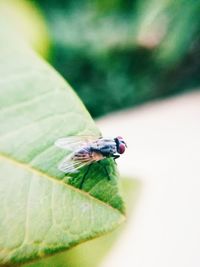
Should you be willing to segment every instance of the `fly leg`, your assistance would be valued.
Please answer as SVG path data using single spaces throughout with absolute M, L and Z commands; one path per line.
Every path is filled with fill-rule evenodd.
M 108 171 L 106 167 L 107 166 L 102 165 L 101 162 L 102 161 L 97 161 L 103 168 L 106 174 L 108 180 L 110 181 L 111 179 Z
M 83 177 L 80 184 L 79 188 L 82 189 L 83 184 L 89 171 L 91 166 L 93 165 L 91 164 L 90 164 L 87 169 L 84 175 L 83 176 Z
M 113 157 L 115 164 L 117 164 L 116 161 L 116 159 L 120 157 L 120 155 L 113 155 Z

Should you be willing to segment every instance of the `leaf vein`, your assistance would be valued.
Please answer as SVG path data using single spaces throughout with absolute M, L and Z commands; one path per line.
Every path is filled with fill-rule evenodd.
M 46 178 L 50 180 L 54 183 L 60 184 L 65 187 L 82 195 L 83 195 L 92 200 L 99 203 L 100 204 L 105 206 L 113 211 L 117 212 L 118 213 L 124 218 L 126 217 L 117 209 L 98 199 L 90 195 L 89 193 L 74 187 L 74 186 L 65 183 L 61 180 L 56 179 L 56 177 L 53 177 L 46 174 L 39 170 L 35 169 L 31 166 L 30 165 L 10 157 L 11 156 L 5 155 L 7 154 L 0 153 L 0 159 L 7 161 L 9 161 L 11 165 L 17 166 L 31 173 L 34 173 L 39 176 L 42 177 Z

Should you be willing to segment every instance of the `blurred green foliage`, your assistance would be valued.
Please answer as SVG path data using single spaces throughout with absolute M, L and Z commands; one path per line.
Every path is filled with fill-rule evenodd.
M 19 24 L 24 35 L 41 55 L 47 58 L 50 62 L 70 83 L 77 92 L 93 116 L 97 117 L 115 110 L 136 105 L 146 101 L 167 96 L 182 91 L 198 88 L 200 83 L 200 63 L 199 59 L 200 53 L 200 1 L 192 0 L 131 0 L 73 0 L 6 0 L 2 0 L 11 10 L 14 5 L 14 10 L 10 15 L 15 24 Z
M 22 0 L 0 0 L 0 30 L 4 30 L 5 26 L 2 22 L 6 19 L 6 25 L 7 29 L 15 29 L 14 32 L 16 34 L 27 41 L 33 48 L 45 58 L 48 58 L 48 54 L 50 49 L 49 45 L 50 45 L 47 26 L 40 8 L 39 9 L 37 5 L 33 5 L 32 1 Z
M 45 14 L 50 31 L 52 44 L 50 61 L 57 69 L 73 86 L 93 116 L 99 116 L 114 110 L 132 106 L 149 100 L 166 96 L 177 92 L 194 88 L 199 86 L 200 80 L 199 70 L 200 63 L 197 59 L 200 53 L 200 2 L 193 0 L 162 0 L 158 1 L 154 0 L 131 1 L 117 0 L 93 0 L 77 1 L 35 0 Z

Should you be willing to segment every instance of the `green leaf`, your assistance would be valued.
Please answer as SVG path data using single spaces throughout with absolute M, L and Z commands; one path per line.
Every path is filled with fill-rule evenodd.
M 78 189 L 80 182 L 85 171 L 84 169 L 77 175 L 67 176 L 58 170 L 57 165 L 66 152 L 55 147 L 54 143 L 57 138 L 70 135 L 93 134 L 100 134 L 90 116 L 78 98 L 67 83 L 46 63 L 11 33 L 4 34 L 1 26 L 0 39 L 0 223 L 0 265 L 10 265 L 22 263 L 54 253 L 71 247 L 84 241 L 101 235 L 115 228 L 124 220 L 124 206 L 118 188 L 118 181 L 115 164 L 109 160 L 92 167 L 83 185 L 82 190 Z M 110 174 L 110 181 L 105 173 L 105 165 Z
M 127 234 L 127 230 L 133 226 L 129 224 L 124 224 L 119 227 L 110 233 L 103 236 L 77 246 L 64 253 L 60 253 L 52 257 L 45 258 L 39 262 L 33 263 L 26 265 L 28 267 L 59 267 L 63 266 L 72 267 L 87 267 L 108 266 L 107 260 L 113 257 L 113 264 L 116 260 L 115 256 L 117 252 L 117 247 L 114 246 L 117 240 Z M 131 218 L 134 214 L 136 205 L 138 201 L 141 190 L 141 184 L 138 180 L 131 178 L 127 178 L 123 177 L 122 182 L 122 187 L 125 194 L 124 196 L 126 204 L 126 210 L 128 218 Z

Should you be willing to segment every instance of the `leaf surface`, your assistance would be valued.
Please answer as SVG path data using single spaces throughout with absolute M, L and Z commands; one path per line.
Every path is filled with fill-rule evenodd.
M 107 160 L 100 165 L 96 164 L 91 169 L 83 185 L 82 190 L 78 189 L 81 179 L 85 171 L 84 167 L 78 175 L 66 175 L 58 170 L 57 165 L 66 153 L 54 146 L 55 140 L 63 136 L 87 134 L 99 134 L 99 131 L 83 105 L 67 83 L 53 69 L 13 35 L 12 38 L 5 34 L 1 33 L 0 42 L 0 223 L 0 265 L 11 265 L 25 262 L 69 248 L 86 240 L 94 238 L 115 228 L 124 220 L 124 207 L 119 191 L 116 167 L 112 160 Z M 105 175 L 105 166 L 110 174 L 110 181 Z

